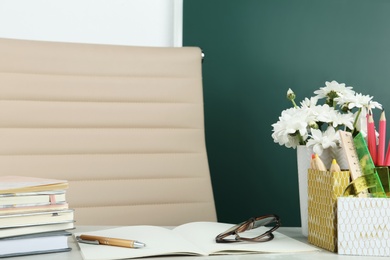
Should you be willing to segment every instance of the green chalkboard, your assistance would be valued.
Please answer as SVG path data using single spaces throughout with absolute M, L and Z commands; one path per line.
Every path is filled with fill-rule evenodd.
M 355 91 L 371 95 L 386 108 L 390 98 L 390 1 L 384 0 L 195 0 L 184 0 L 183 25 L 183 45 L 188 46 L 200 46 L 206 55 L 203 65 L 206 137 L 211 175 L 219 221 L 238 222 L 253 216 L 270 213 L 279 214 L 284 226 L 300 226 L 296 150 L 278 146 L 271 138 L 272 124 L 276 122 L 282 110 L 292 106 L 286 98 L 286 90 L 291 87 L 297 95 L 297 101 L 313 95 L 313 91 L 325 85 L 325 81 L 335 80 L 354 87 Z

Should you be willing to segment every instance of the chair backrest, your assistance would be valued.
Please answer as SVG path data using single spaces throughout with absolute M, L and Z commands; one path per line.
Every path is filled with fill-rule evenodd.
M 77 225 L 130 225 L 139 224 L 176 225 L 193 221 L 216 221 L 216 216 L 206 150 L 204 128 L 201 52 L 198 47 L 184 47 L 178 48 L 121 46 L 0 39 L 0 170 L 2 175 L 17 175 L 65 179 L 69 181 L 67 197 L 70 207 L 75 209 L 75 219 Z

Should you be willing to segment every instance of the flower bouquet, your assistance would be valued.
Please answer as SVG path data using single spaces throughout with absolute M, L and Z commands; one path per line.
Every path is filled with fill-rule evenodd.
M 292 101 L 293 107 L 283 110 L 279 119 L 276 123 L 272 124 L 273 129 L 272 137 L 275 142 L 282 146 L 295 149 L 299 145 L 305 145 L 312 148 L 314 153 L 321 155 L 324 150 L 332 147 L 334 148 L 340 145 L 340 138 L 336 130 L 342 130 L 352 132 L 354 136 L 360 131 L 365 137 L 367 134 L 367 122 L 366 115 L 376 108 L 382 109 L 382 105 L 372 100 L 372 96 L 356 93 L 351 87 L 335 81 L 325 82 L 325 86 L 313 92 L 317 95 L 310 98 L 305 98 L 298 107 L 295 101 L 295 94 L 290 88 L 287 92 L 287 98 Z M 325 99 L 324 104 L 318 104 L 319 99 Z

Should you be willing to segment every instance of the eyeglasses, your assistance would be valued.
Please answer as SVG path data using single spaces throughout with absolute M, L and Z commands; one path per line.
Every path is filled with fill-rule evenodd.
M 276 215 L 270 214 L 271 215 L 266 215 L 250 219 L 246 221 L 232 227 L 226 231 L 220 234 L 216 238 L 216 243 L 229 243 L 242 241 L 259 242 L 266 242 L 272 240 L 275 236 L 271 233 L 281 226 L 280 218 Z M 253 232 L 247 232 L 246 234 L 243 232 L 260 227 L 264 227 L 265 226 L 272 226 L 269 230 L 257 236 L 253 236 Z M 230 238 L 229 236 L 234 236 Z

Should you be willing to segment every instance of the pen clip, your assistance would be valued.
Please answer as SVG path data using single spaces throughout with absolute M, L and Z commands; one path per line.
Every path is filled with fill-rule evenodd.
M 91 244 L 95 245 L 99 245 L 100 244 L 98 240 L 89 240 L 81 239 L 80 236 L 76 236 L 76 240 L 80 243 Z

